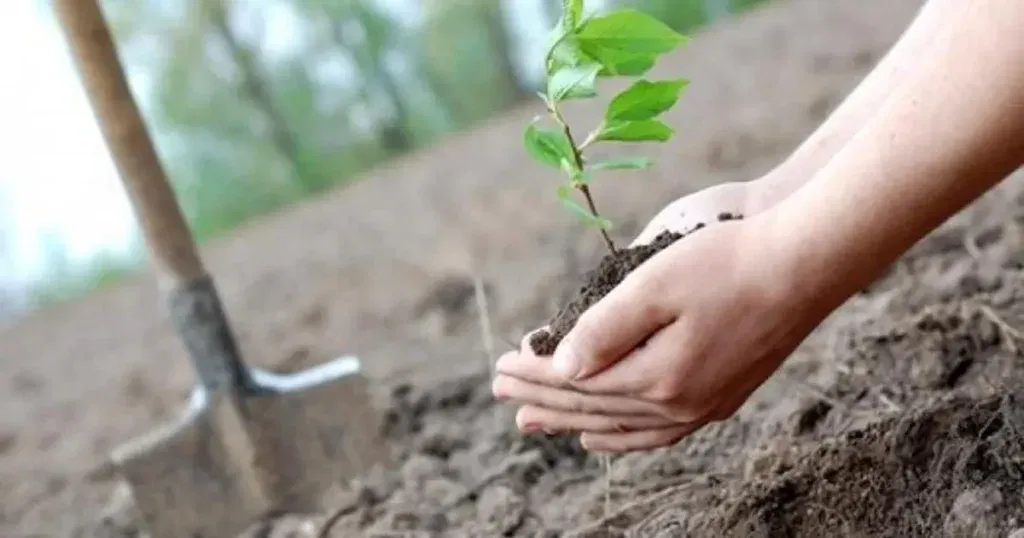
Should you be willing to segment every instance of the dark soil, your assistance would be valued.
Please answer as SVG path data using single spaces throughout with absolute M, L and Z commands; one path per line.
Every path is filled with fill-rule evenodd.
M 892 274 L 845 308 L 845 320 L 812 339 L 819 347 L 793 356 L 764 396 L 756 395 L 735 417 L 708 426 L 670 449 L 615 457 L 609 474 L 570 437 L 524 436 L 514 428 L 514 409 L 492 401 L 486 371 L 431 385 L 404 384 L 394 387 L 383 433 L 400 450 L 400 469 L 370 476 L 343 509 L 329 536 L 344 536 L 705 537 L 1005 537 L 1024 524 L 1024 370 L 1023 337 L 1015 327 L 1024 323 L 1024 272 L 1010 268 L 983 287 L 955 261 L 963 252 L 935 246 L 968 229 L 947 228 L 912 251 Z M 944 274 L 952 284 L 944 293 L 923 294 L 919 275 Z M 1007 244 L 995 241 L 982 254 L 993 259 L 1013 258 Z
M 596 268 L 587 273 L 584 284 L 571 299 L 548 323 L 548 329 L 538 331 L 531 336 L 530 344 L 534 352 L 540 356 L 551 356 L 560 342 L 575 325 L 579 317 L 589 308 L 605 296 L 620 283 L 634 270 L 656 254 L 674 244 L 679 240 L 705 227 L 705 223 L 699 223 L 692 229 L 681 233 L 667 231 L 660 234 L 650 243 L 619 250 L 602 258 Z M 718 216 L 718 222 L 741 219 L 743 215 L 735 215 L 731 213 L 723 213 Z
M 876 536 L 929 537 L 938 536 L 1005 537 L 1024 521 L 1024 402 L 1021 391 L 978 399 L 960 398 L 906 416 L 889 419 L 832 440 L 800 459 L 792 469 L 780 468 L 774 476 L 746 484 L 709 517 L 705 530 L 727 536 Z
M 353 352 L 363 359 L 383 416 L 381 450 L 394 449 L 397 468 L 367 472 L 352 491 L 330 499 L 323 514 L 290 516 L 261 524 L 247 537 L 310 538 L 335 514 L 327 536 L 335 538 L 554 537 L 980 537 L 1009 538 L 1009 529 L 1024 527 L 1021 487 L 1020 390 L 1024 382 L 1024 175 L 1017 176 L 935 232 L 823 324 L 733 418 L 708 425 L 672 448 L 612 458 L 610 475 L 570 437 L 524 436 L 514 427 L 515 408 L 492 401 L 466 256 L 479 257 L 497 340 L 513 339 L 566 306 L 604 254 L 596 234 L 581 242 L 548 192 L 550 175 L 524 173 L 522 153 L 510 150 L 537 109 L 525 109 L 375 172 L 375 177 L 262 220 L 204 247 L 204 256 L 217 280 L 247 357 L 257 366 L 292 371 Z M 77 303 L 48 309 L 0 333 L 0 537 L 139 538 L 137 518 L 108 483 L 85 479 L 111 448 L 178 417 L 195 380 L 164 315 L 153 281 L 145 274 Z M 624 222 L 641 224 L 672 199 L 710 184 L 755 178 L 785 157 L 859 81 L 903 29 L 921 0 L 792 0 L 774 3 L 701 35 L 662 67 L 665 73 L 697 80 L 670 120 L 686 128 L 686 143 L 659 146 L 651 180 L 603 183 L 602 209 Z M 595 118 L 603 112 L 582 102 L 580 112 Z M 439 211 L 423 200 L 445 201 Z

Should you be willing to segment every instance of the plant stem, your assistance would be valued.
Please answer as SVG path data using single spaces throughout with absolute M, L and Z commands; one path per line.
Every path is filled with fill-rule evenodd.
M 584 169 L 584 163 L 581 150 L 577 145 L 573 136 L 571 129 L 555 105 L 549 103 L 549 109 L 556 120 L 561 126 L 566 137 L 572 149 L 575 165 L 581 173 Z M 577 188 L 583 195 L 587 203 L 589 211 L 597 219 L 601 218 L 588 185 L 581 182 L 574 182 Z M 613 241 L 610 236 L 604 228 L 598 228 L 606 245 L 612 254 L 618 253 Z
M 584 196 L 588 205 L 588 207 L 592 214 L 599 218 L 600 216 L 594 202 L 588 185 L 581 183 L 579 186 L 579 190 Z M 600 231 L 605 242 L 611 253 L 615 254 L 617 250 L 610 236 L 604 228 L 599 228 Z

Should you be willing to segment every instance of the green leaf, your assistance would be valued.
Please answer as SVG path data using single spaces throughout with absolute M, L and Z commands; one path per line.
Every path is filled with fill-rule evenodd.
M 646 75 L 654 66 L 656 61 L 654 56 L 644 55 L 638 55 L 619 53 L 612 51 L 604 51 L 599 61 L 603 67 L 597 76 L 602 77 L 624 76 L 629 77 Z
M 583 0 L 562 0 L 563 13 L 563 17 L 569 28 L 575 28 L 579 23 L 582 17 L 583 11 Z
M 551 76 L 548 83 L 548 95 L 551 100 L 557 102 L 568 99 L 581 99 L 595 97 L 597 94 L 595 85 L 597 73 L 602 67 L 597 64 L 589 64 L 576 67 L 565 67 L 560 69 Z
M 676 104 L 683 89 L 689 82 L 684 79 L 651 82 L 646 80 L 639 80 L 616 96 L 610 103 L 606 112 L 605 118 L 609 123 L 619 121 L 639 121 L 653 119 Z
M 557 168 L 562 167 L 562 161 L 574 162 L 574 154 L 571 143 L 561 130 L 537 127 L 531 124 L 526 129 L 524 133 L 524 141 L 528 154 L 538 162 Z
M 642 142 L 652 141 L 664 142 L 670 139 L 675 132 L 670 126 L 656 119 L 637 121 L 621 121 L 611 122 L 605 125 L 596 138 L 597 141 Z
M 619 54 L 621 59 L 623 54 L 638 56 L 652 60 L 655 56 L 669 52 L 686 41 L 686 37 L 677 33 L 664 23 L 650 15 L 633 9 L 622 9 L 603 16 L 597 16 L 590 19 L 582 25 L 577 33 L 577 38 L 583 51 L 589 55 L 602 61 L 610 54 Z
M 612 228 L 612 223 L 608 220 L 594 215 L 587 209 L 572 199 L 570 195 L 572 189 L 570 185 L 560 185 L 558 188 L 558 195 L 562 204 L 568 211 L 576 216 L 587 225 L 597 227 L 606 230 Z
M 627 157 L 623 158 L 616 158 L 598 162 L 589 165 L 589 169 L 593 171 L 610 170 L 634 170 L 650 168 L 654 163 L 652 159 L 645 157 Z

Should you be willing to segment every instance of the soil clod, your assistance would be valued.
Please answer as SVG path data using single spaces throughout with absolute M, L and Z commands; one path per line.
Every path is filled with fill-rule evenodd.
M 580 315 L 606 295 L 625 279 L 627 275 L 653 256 L 672 245 L 677 241 L 705 227 L 704 223 L 699 223 L 693 229 L 683 233 L 665 231 L 658 235 L 651 243 L 618 250 L 603 257 L 596 268 L 585 275 L 585 283 L 572 298 L 554 317 L 548 324 L 549 329 L 538 331 L 531 336 L 530 344 L 534 352 L 540 356 L 550 356 L 564 337 L 575 325 Z M 742 219 L 741 215 L 728 212 L 723 212 L 718 215 L 718 222 Z

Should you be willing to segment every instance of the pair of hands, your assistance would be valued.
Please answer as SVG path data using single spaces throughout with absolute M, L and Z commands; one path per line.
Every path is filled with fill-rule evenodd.
M 533 355 L 526 336 L 519 350 L 504 354 L 498 361 L 492 389 L 496 399 L 518 403 L 517 426 L 522 432 L 577 433 L 585 449 L 602 453 L 644 450 L 672 445 L 705 424 L 730 417 L 775 370 L 823 317 L 810 314 L 790 262 L 767 242 L 770 217 L 754 201 L 752 182 L 718 185 L 677 200 L 662 210 L 633 242 L 647 243 L 664 230 L 689 231 L 700 221 L 710 225 L 657 254 L 633 272 L 608 295 L 585 312 L 551 358 Z M 724 211 L 743 214 L 744 220 L 717 223 L 717 215 Z

